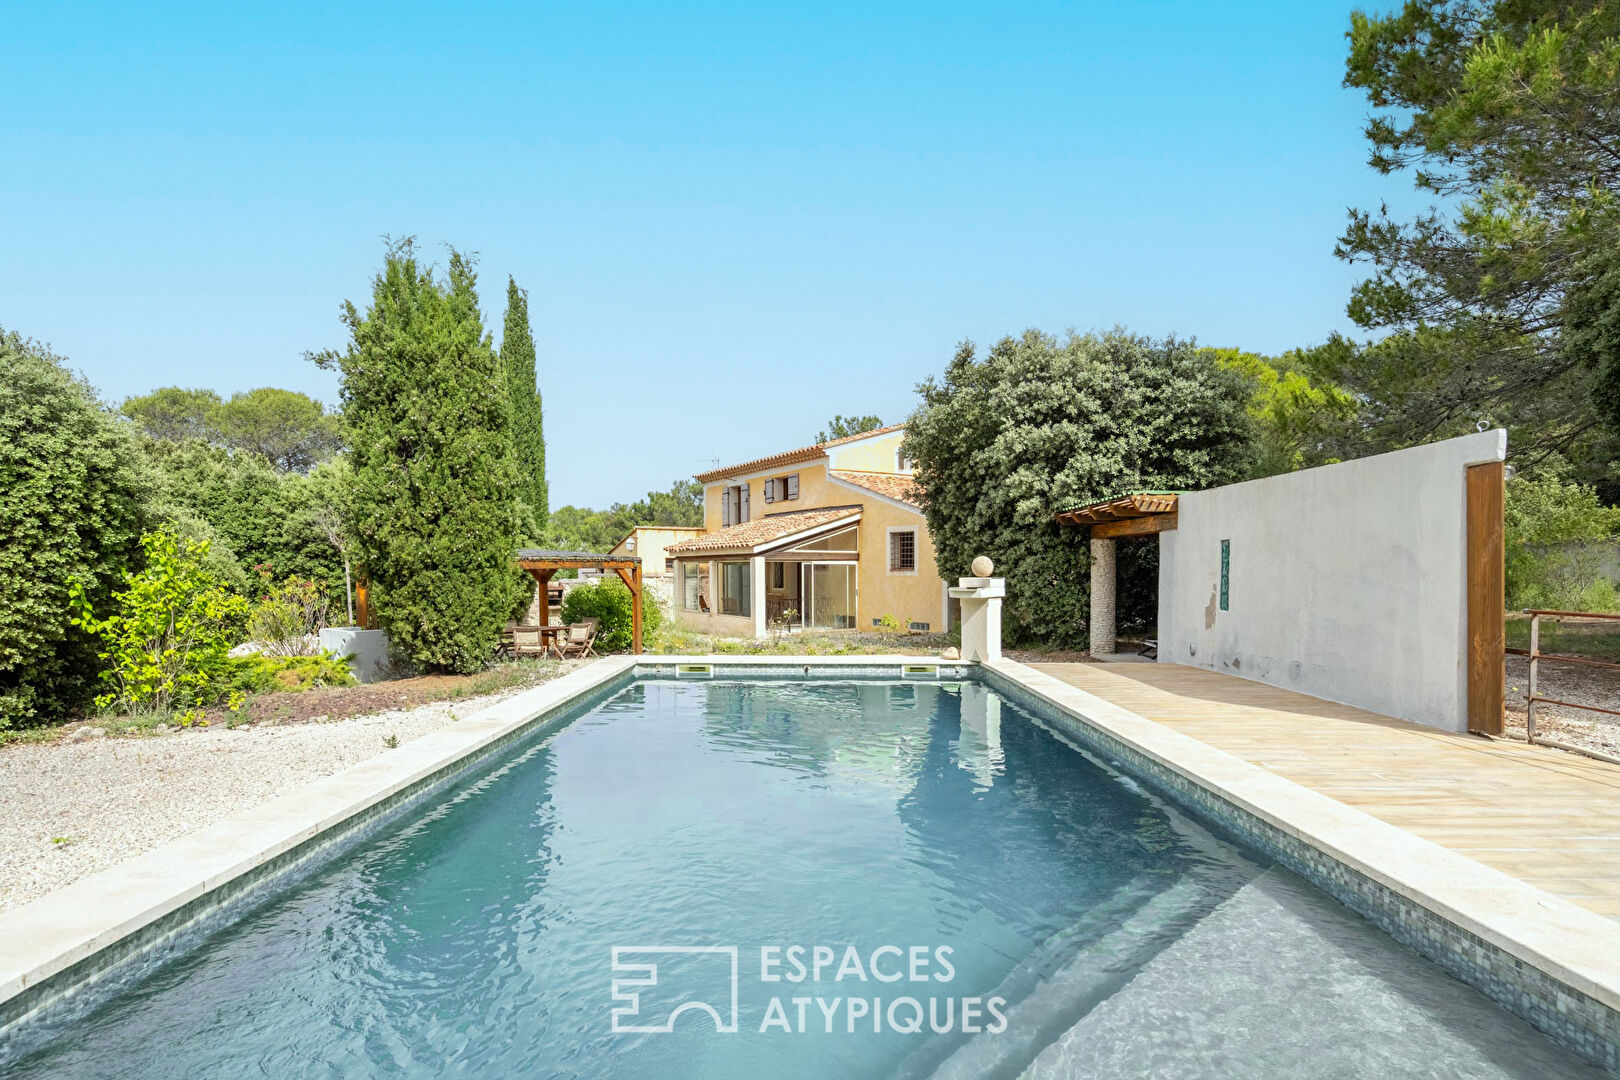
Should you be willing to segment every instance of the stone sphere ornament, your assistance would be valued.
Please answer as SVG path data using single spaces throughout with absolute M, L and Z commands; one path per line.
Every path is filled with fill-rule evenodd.
M 971 567 L 973 575 L 980 578 L 988 578 L 993 574 L 994 564 L 990 558 L 981 555 L 973 560 Z

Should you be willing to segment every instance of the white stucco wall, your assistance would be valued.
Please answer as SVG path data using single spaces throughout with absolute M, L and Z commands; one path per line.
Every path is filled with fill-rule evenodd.
M 1449 730 L 1466 731 L 1466 569 L 1465 470 L 1468 465 L 1504 459 L 1507 433 L 1495 430 L 1401 451 L 1180 496 L 1178 529 L 1160 534 L 1159 621 L 1160 660 L 1210 668 Z M 1219 610 L 1221 540 L 1230 540 L 1229 610 Z

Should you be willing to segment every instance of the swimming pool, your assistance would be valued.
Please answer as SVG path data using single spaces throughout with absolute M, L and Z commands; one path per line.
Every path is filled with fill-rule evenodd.
M 570 723 L 520 743 L 356 850 L 318 869 L 10 1066 L 16 1076 L 388 1075 L 690 1077 L 1087 1076 L 1591 1076 L 1574 1057 L 1296 878 L 1210 833 L 979 682 L 637 681 Z

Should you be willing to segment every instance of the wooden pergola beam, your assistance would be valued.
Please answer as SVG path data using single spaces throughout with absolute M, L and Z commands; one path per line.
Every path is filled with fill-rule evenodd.
M 518 566 L 526 571 L 592 568 L 609 569 L 628 568 L 639 565 L 639 559 L 618 557 L 605 557 L 599 560 L 583 558 L 552 559 L 518 559 Z
M 1178 514 L 1174 513 L 1162 514 L 1102 522 L 1092 525 L 1090 535 L 1094 538 L 1115 538 L 1148 535 L 1177 529 L 1178 523 Z
M 643 650 L 642 640 L 643 630 L 642 585 L 642 571 L 639 561 L 629 571 L 622 567 L 614 567 L 617 574 L 630 590 L 632 597 L 632 623 L 633 653 L 640 654 Z

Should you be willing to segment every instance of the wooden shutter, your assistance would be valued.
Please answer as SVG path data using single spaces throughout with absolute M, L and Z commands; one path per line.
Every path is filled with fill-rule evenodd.
M 775 489 L 778 482 L 776 479 L 769 479 L 764 482 L 764 486 L 765 501 L 772 504 L 775 500 Z
M 728 487 L 722 489 L 722 523 L 723 527 L 728 527 L 733 524 L 732 517 L 732 506 L 731 501 L 733 489 Z
M 799 479 L 798 474 L 792 474 L 786 478 L 786 498 L 789 500 L 797 500 L 799 497 Z
M 749 485 L 744 484 L 740 488 L 740 509 L 739 522 L 745 522 L 750 519 L 749 494 Z

